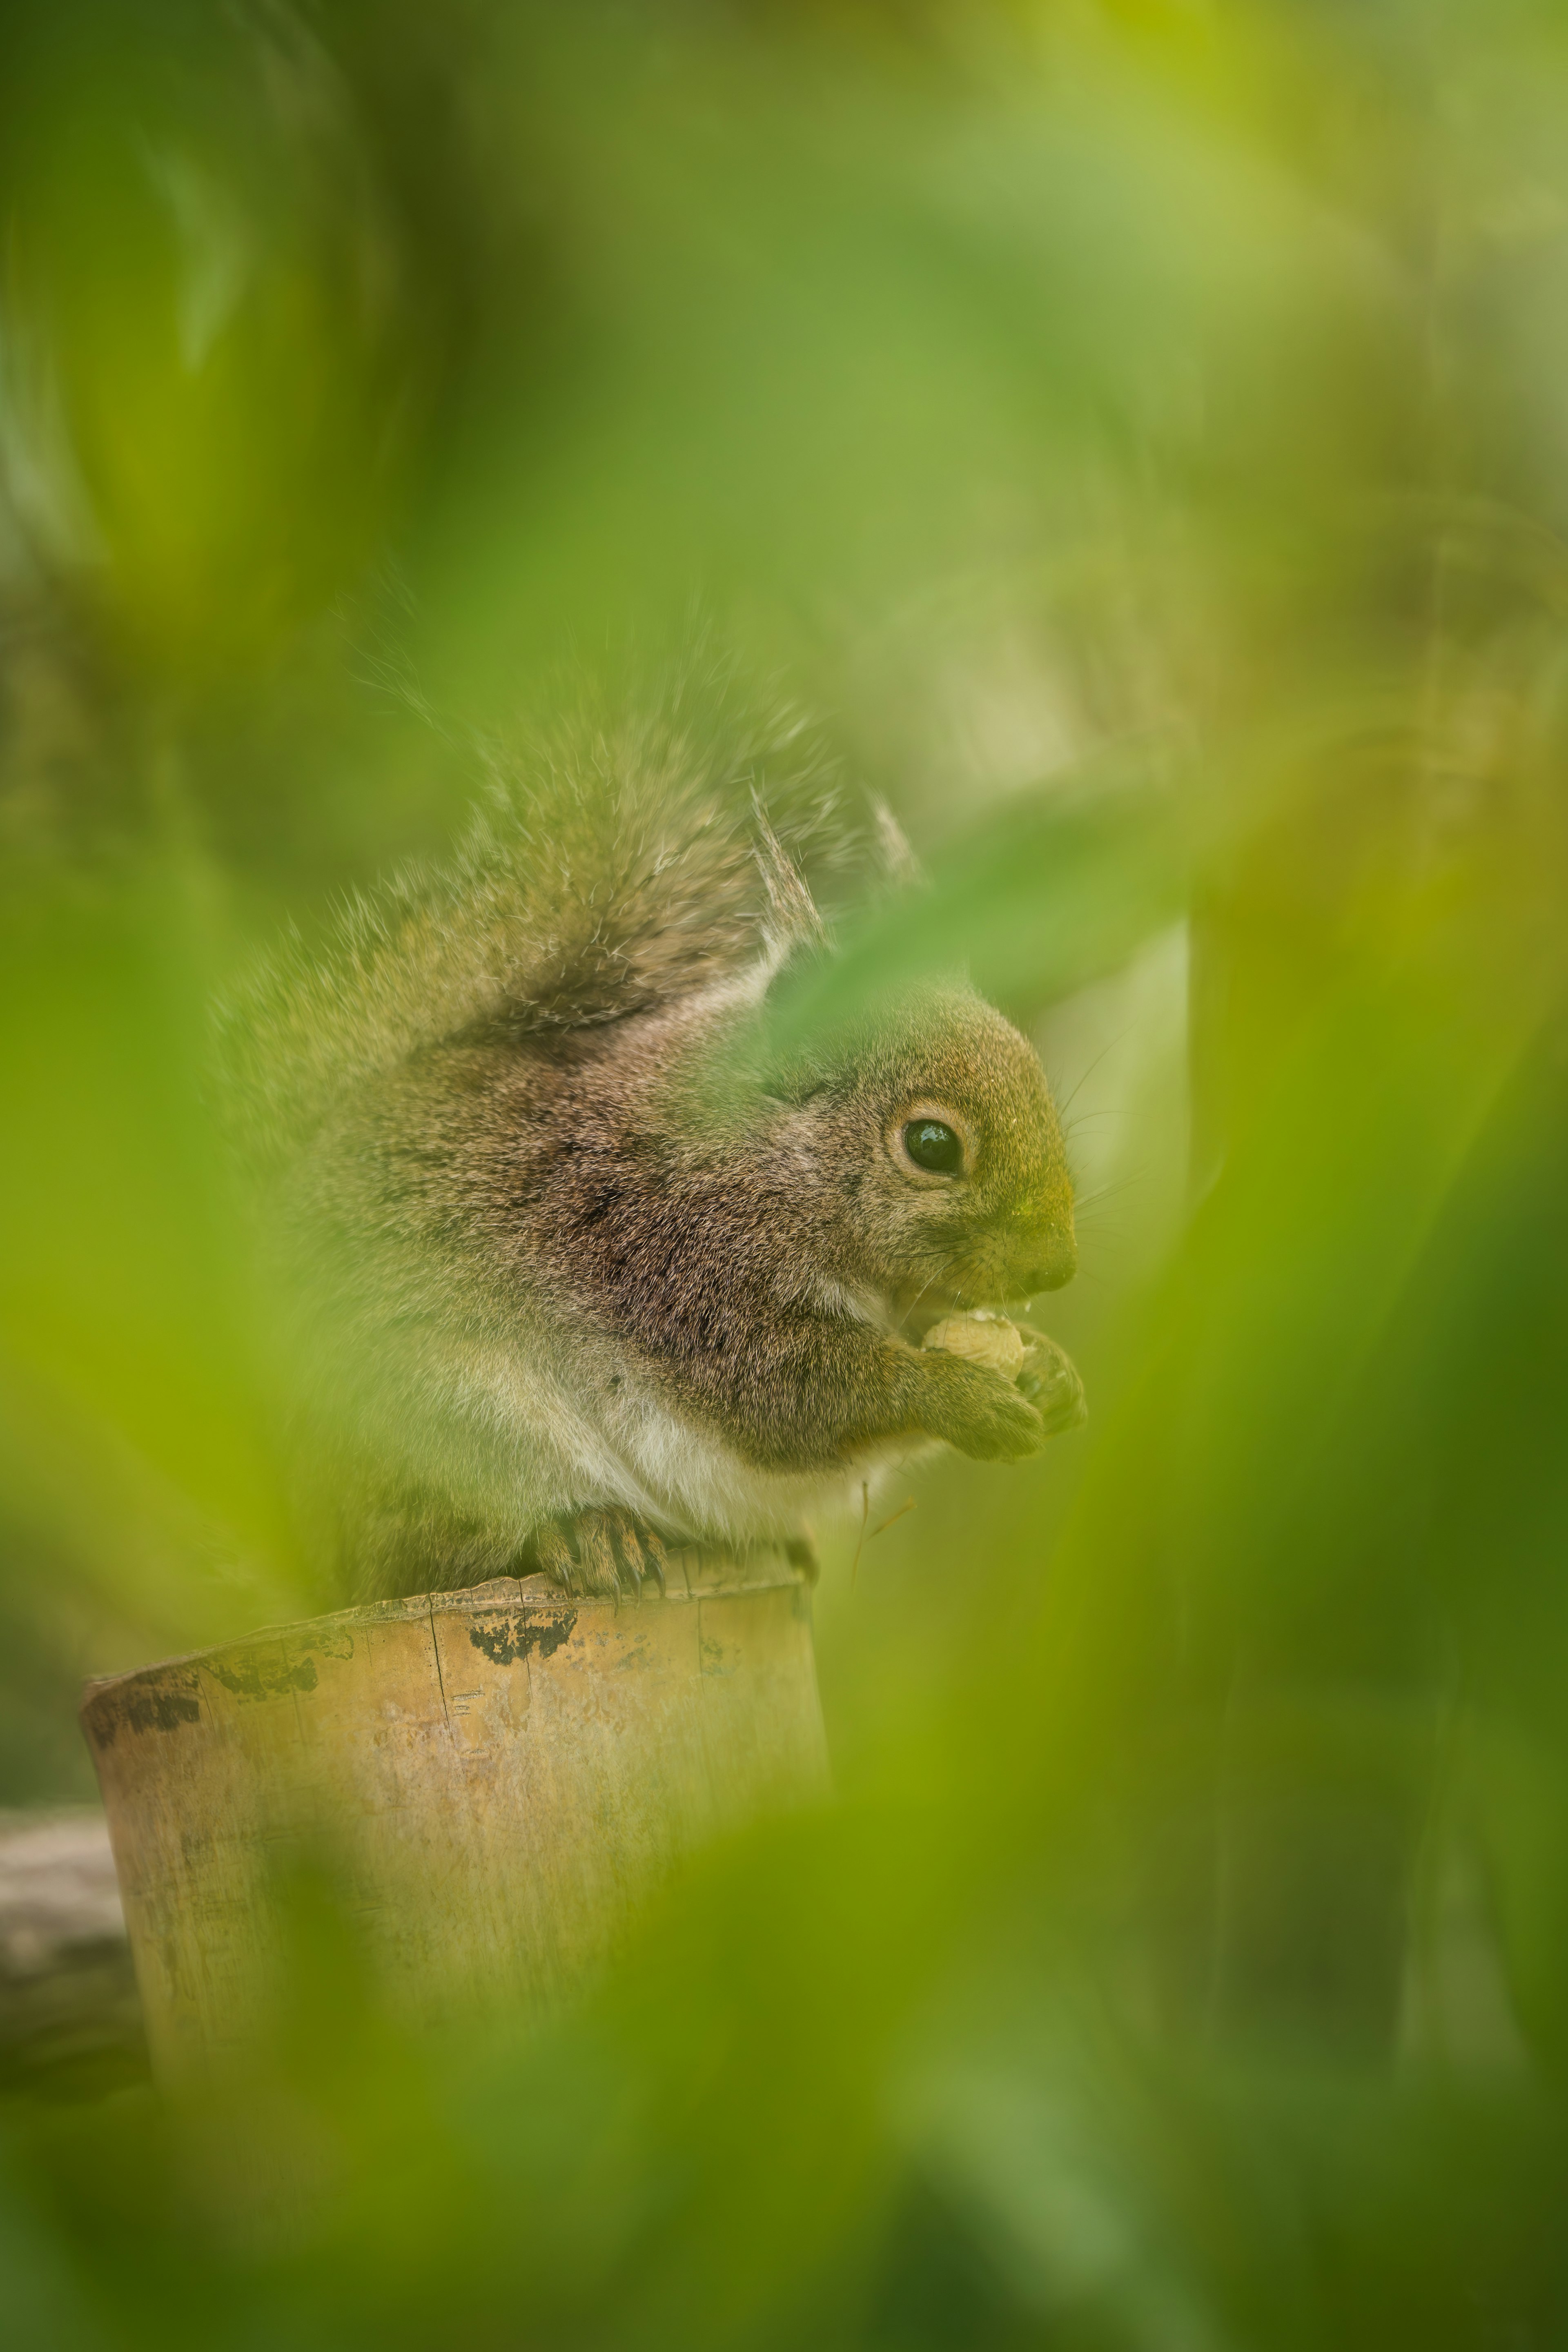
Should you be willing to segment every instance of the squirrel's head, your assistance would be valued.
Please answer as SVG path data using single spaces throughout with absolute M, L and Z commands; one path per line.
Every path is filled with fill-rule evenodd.
M 814 1192 L 832 1220 L 847 1277 L 872 1286 L 910 1322 L 933 1321 L 952 1306 L 1000 1305 L 1062 1286 L 1076 1271 L 1073 1196 L 1058 1118 L 1038 1057 L 1025 1036 L 972 992 L 931 989 L 913 992 L 843 1037 L 790 1087 L 789 1144 L 805 1160 Z

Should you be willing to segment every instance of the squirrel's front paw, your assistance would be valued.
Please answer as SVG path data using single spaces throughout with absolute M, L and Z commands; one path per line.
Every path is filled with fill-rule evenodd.
M 931 1376 L 935 1408 L 927 1423 L 931 1433 L 974 1459 L 1016 1461 L 1037 1452 L 1046 1442 L 1047 1429 L 1034 1404 L 1004 1374 L 952 1355 L 939 1355 Z
M 589 1597 L 619 1597 L 624 1590 L 640 1597 L 644 1576 L 652 1574 L 662 1596 L 667 1589 L 668 1553 L 658 1533 L 629 1512 L 614 1507 L 585 1510 L 563 1522 L 551 1522 L 540 1530 L 534 1543 L 540 1566 L 563 1591 Z
M 1084 1424 L 1088 1417 L 1083 1383 L 1074 1362 L 1056 1342 L 1042 1333 L 1020 1326 L 1020 1334 L 1027 1344 L 1023 1365 L 1017 1376 L 1017 1388 L 1039 1412 L 1047 1435 L 1056 1435 Z

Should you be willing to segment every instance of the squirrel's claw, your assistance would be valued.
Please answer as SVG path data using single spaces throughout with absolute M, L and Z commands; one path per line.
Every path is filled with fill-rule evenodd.
M 566 1591 L 592 1598 L 613 1598 L 617 1603 L 624 1587 L 640 1598 L 645 1574 L 652 1574 L 662 1596 L 667 1595 L 668 1558 L 660 1537 L 627 1511 L 611 1507 L 582 1511 L 563 1525 L 552 1521 L 539 1531 L 535 1547 L 540 1567 Z
M 668 1597 L 667 1575 L 669 1565 L 668 1554 L 662 1539 L 654 1529 L 641 1522 L 631 1521 L 636 1538 L 640 1540 L 647 1569 L 657 1581 L 661 1598 Z
M 551 1521 L 540 1528 L 535 1538 L 534 1546 L 540 1568 L 568 1594 L 579 1591 L 576 1561 L 562 1528 Z
M 1023 1367 L 1016 1378 L 1016 1386 L 1040 1414 L 1047 1435 L 1057 1435 L 1084 1424 L 1088 1418 L 1083 1382 L 1075 1364 L 1060 1346 L 1043 1333 L 1020 1326 L 1020 1335 L 1028 1343 Z
M 618 1559 L 640 1601 L 645 1574 L 651 1574 L 657 1581 L 661 1597 L 667 1597 L 668 1559 L 661 1538 L 648 1525 L 624 1510 L 607 1510 L 596 1515 L 610 1530 Z
M 615 1538 L 613 1514 L 596 1511 L 581 1514 L 574 1523 L 578 1570 L 584 1592 L 590 1597 L 610 1597 L 619 1602 L 621 1577 Z

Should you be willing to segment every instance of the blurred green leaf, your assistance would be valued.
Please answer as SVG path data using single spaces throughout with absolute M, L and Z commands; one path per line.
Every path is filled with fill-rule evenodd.
M 1554 2346 L 1568 2331 L 1561 2241 L 1568 2009 L 1564 881 L 1568 39 L 1546 0 L 1051 6 L 1046 0 L 659 0 L 643 8 L 72 0 L 0 16 L 0 1796 L 65 1792 L 74 1681 L 303 1609 L 282 1463 L 289 1356 L 219 1151 L 205 1075 L 209 999 L 287 913 L 311 935 L 343 887 L 447 838 L 495 741 L 568 665 L 596 680 L 713 614 L 738 662 L 825 705 L 847 774 L 885 794 L 927 858 L 926 887 L 842 913 L 839 954 L 783 974 L 772 1003 L 781 1051 L 917 982 L 963 971 L 1043 1038 L 1087 1176 L 1083 1278 L 1051 1311 L 1087 1376 L 1090 1428 L 1016 1473 L 941 1462 L 827 1554 L 817 1625 L 840 1798 L 700 1858 L 647 1908 L 607 1976 L 555 2014 L 409 2034 L 384 2007 L 343 1888 L 300 1878 L 287 2000 L 251 2079 L 206 2105 L 8 2095 L 0 2209 L 11 2332 L 39 2347 L 833 2346 L 868 2352 Z

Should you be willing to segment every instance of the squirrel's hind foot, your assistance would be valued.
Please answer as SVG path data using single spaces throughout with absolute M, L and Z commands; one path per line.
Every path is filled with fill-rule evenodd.
M 546 1523 L 534 1540 L 540 1568 L 566 1591 L 587 1597 L 609 1597 L 617 1601 L 627 1591 L 640 1600 L 645 1575 L 652 1575 L 662 1597 L 667 1592 L 668 1553 L 658 1533 L 626 1509 L 609 1507 L 584 1510 L 564 1521 Z

